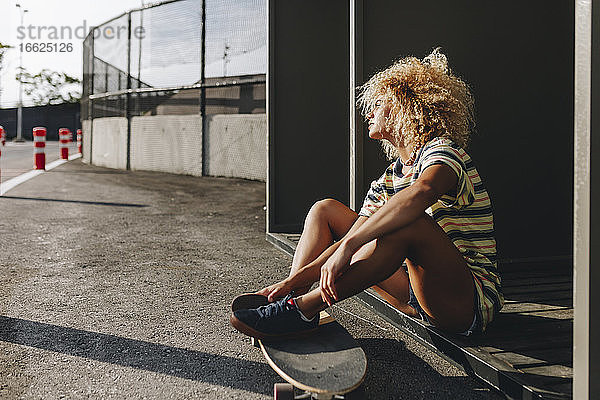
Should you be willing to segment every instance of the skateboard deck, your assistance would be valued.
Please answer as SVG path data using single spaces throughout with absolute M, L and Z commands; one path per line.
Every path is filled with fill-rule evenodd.
M 364 351 L 346 329 L 326 312 L 321 312 L 319 329 L 314 332 L 300 338 L 272 340 L 257 340 L 258 344 L 267 361 L 274 371 L 289 383 L 294 386 L 317 398 L 331 398 L 348 393 L 359 387 L 363 381 L 366 373 L 367 361 Z M 266 304 L 265 296 L 247 295 L 238 297 L 232 304 L 232 311 L 242 308 L 254 308 Z

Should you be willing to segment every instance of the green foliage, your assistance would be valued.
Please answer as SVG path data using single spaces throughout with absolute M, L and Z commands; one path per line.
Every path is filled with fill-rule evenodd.
M 81 98 L 81 81 L 77 78 L 71 76 L 66 73 L 53 71 L 45 68 L 36 74 L 32 74 L 20 67 L 16 76 L 16 80 L 22 83 L 25 94 L 30 97 L 35 105 L 61 104 L 67 102 L 78 102 Z

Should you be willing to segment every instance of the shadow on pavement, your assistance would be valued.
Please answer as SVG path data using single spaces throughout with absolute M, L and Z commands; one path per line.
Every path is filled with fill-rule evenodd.
M 362 338 L 357 340 L 365 352 L 368 360 L 367 375 L 361 387 L 362 394 L 355 394 L 357 399 L 365 398 L 374 399 L 384 398 L 395 399 L 464 399 L 466 385 L 472 389 L 469 399 L 482 399 L 489 391 L 485 384 L 480 383 L 479 387 L 472 387 L 472 379 L 467 376 L 443 376 L 426 362 L 408 349 L 402 341 L 396 339 L 376 338 Z M 445 383 L 440 391 L 440 386 L 431 383 L 441 378 Z
M 270 395 L 270 389 L 264 386 L 264 377 L 272 374 L 270 368 L 265 364 L 224 356 L 116 336 L 4 316 L 0 316 L 0 341 L 12 343 L 122 366 L 145 370 L 226 387 Z
M 72 200 L 41 198 L 10 196 L 2 195 L 0 199 L 27 200 L 34 201 L 57 202 L 82 204 L 95 205 L 107 206 L 122 207 L 128 207 L 141 208 L 148 207 L 147 205 L 139 204 L 122 203 L 104 202 Z

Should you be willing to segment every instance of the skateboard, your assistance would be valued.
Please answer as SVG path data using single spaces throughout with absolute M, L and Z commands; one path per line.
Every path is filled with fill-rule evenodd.
M 251 339 L 252 344 L 260 348 L 266 360 L 273 370 L 287 382 L 274 384 L 274 400 L 309 399 L 350 399 L 353 391 L 361 385 L 365 377 L 367 361 L 364 351 L 346 329 L 326 312 L 321 311 L 319 327 L 316 331 L 299 338 L 289 339 L 268 340 Z M 247 294 L 236 297 L 232 304 L 232 312 L 243 308 L 255 308 L 268 304 L 267 298 L 263 296 L 254 294 Z M 296 396 L 294 388 L 299 388 L 303 392 Z

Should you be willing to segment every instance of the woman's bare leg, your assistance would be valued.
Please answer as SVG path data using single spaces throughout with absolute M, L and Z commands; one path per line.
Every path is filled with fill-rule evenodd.
M 393 306 L 404 313 L 414 317 L 419 315 L 417 311 L 411 306 L 407 304 L 410 298 L 409 293 L 409 279 L 408 275 L 403 268 L 397 268 L 399 269 L 388 278 L 378 283 L 372 287 L 381 297 Z
M 441 328 L 459 332 L 468 329 L 473 321 L 474 313 L 474 283 L 469 269 L 460 253 L 445 233 L 431 217 L 425 215 L 413 223 L 381 238 L 374 241 L 374 248 L 371 252 L 365 251 L 362 258 L 352 260 L 349 268 L 336 282 L 336 288 L 340 299 L 344 299 L 380 282 L 388 280 L 400 270 L 403 261 L 407 259 L 413 289 L 419 302 L 430 318 L 433 324 Z M 310 317 L 328 306 L 322 301 L 320 287 L 298 298 L 298 305 L 306 316 Z M 394 276 L 396 285 L 402 274 Z M 393 287 L 401 292 L 402 287 L 398 285 Z
M 342 203 L 332 199 L 325 199 L 314 204 L 306 217 L 303 230 L 293 258 L 290 276 L 294 274 L 298 269 L 313 261 L 336 240 L 344 236 L 352 226 L 358 217 L 356 213 Z M 296 290 L 296 294 L 302 294 L 307 292 L 311 286 Z
M 418 312 L 414 308 L 407 304 L 409 300 L 409 279 L 408 275 L 403 268 L 398 268 L 390 277 L 378 283 L 372 287 L 380 296 L 393 306 L 406 314 L 413 316 L 418 316 Z M 358 261 L 368 259 L 376 249 L 377 241 L 374 240 L 364 246 L 356 252 L 352 258 L 351 265 Z
M 342 203 L 332 199 L 327 199 L 315 203 L 309 212 L 306 218 L 302 235 L 296 249 L 292 263 L 290 275 L 294 274 L 298 269 L 314 260 L 335 241 L 344 236 L 358 217 L 356 213 Z M 409 315 L 418 316 L 417 311 L 406 303 L 409 301 L 408 276 L 403 269 L 399 269 L 395 274 L 372 287 L 387 301 L 401 311 Z M 375 241 L 364 246 L 354 257 L 353 261 L 363 258 L 368 258 L 375 248 Z M 296 291 L 299 296 L 309 291 L 309 286 Z

